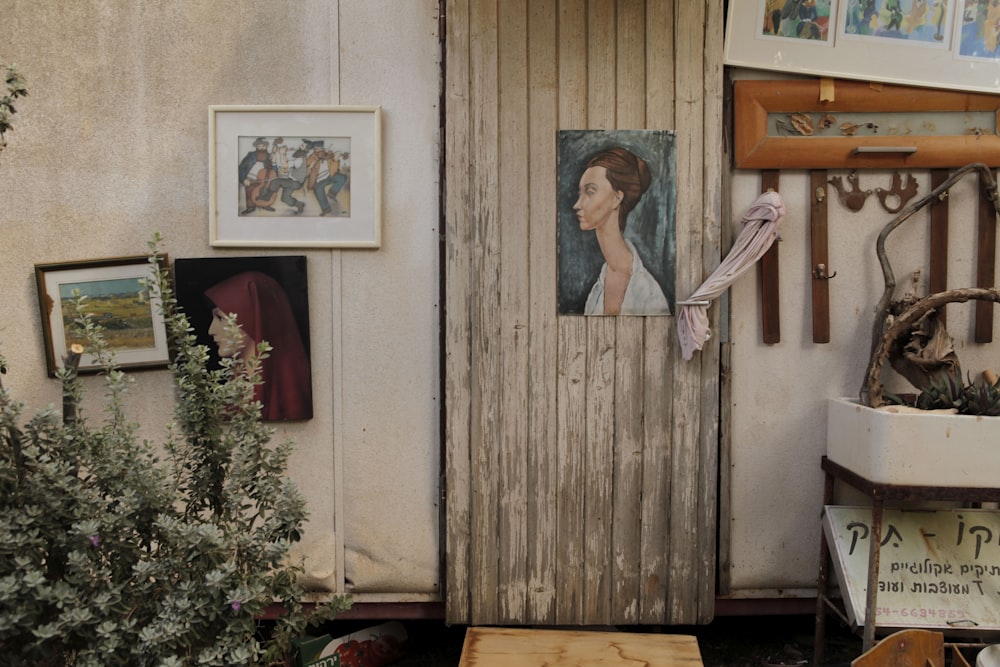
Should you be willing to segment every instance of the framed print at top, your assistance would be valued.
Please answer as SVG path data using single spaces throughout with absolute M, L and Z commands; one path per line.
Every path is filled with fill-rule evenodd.
M 725 40 L 725 64 L 729 65 L 831 77 L 992 93 L 1000 91 L 1000 8 L 991 0 L 743 0 L 729 3 Z
M 303 106 L 212 106 L 209 110 L 210 202 L 210 245 L 232 247 L 334 247 L 377 248 L 381 245 L 381 126 L 380 107 Z
M 35 264 L 35 270 L 44 340 L 48 374 L 54 377 L 71 345 L 79 344 L 85 347 L 77 370 L 82 373 L 100 371 L 101 367 L 95 356 L 89 353 L 87 342 L 76 323 L 78 298 L 83 297 L 86 311 L 103 330 L 103 335 L 120 369 L 165 367 L 170 361 L 165 326 L 158 297 L 151 294 L 147 284 L 153 280 L 152 268 L 146 255 L 125 257 L 58 263 Z M 158 261 L 165 267 L 167 258 L 161 254 Z

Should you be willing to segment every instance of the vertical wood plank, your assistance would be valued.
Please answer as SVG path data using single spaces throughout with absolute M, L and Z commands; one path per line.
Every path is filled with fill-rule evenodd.
M 640 594 L 640 571 L 637 565 L 641 562 L 640 541 L 640 498 L 642 486 L 644 389 L 643 332 L 641 318 L 626 318 L 630 321 L 624 327 L 619 316 L 615 352 L 614 457 L 612 476 L 613 519 L 612 526 L 612 552 L 609 564 L 612 580 L 611 622 L 615 624 L 634 624 L 638 622 L 638 602 Z
M 586 57 L 588 81 L 587 95 L 588 129 L 611 129 L 615 128 L 616 104 L 616 74 L 617 70 L 615 29 L 616 21 L 615 3 L 601 0 L 588 0 L 587 11 Z
M 581 317 L 558 317 L 557 370 L 557 445 L 558 459 L 557 482 L 557 519 L 556 550 L 559 555 L 556 576 L 558 599 L 556 605 L 556 621 L 560 624 L 582 624 L 584 619 L 584 558 L 585 522 L 584 516 L 585 478 L 587 357 L 587 321 Z M 587 108 L 588 86 L 587 63 L 587 11 L 581 11 L 579 0 L 558 0 L 558 123 L 560 128 L 585 128 L 588 124 Z
M 584 623 L 585 512 L 584 499 L 586 428 L 586 387 L 587 379 L 586 326 L 583 318 L 560 318 L 560 336 L 557 354 L 558 366 L 557 388 L 559 399 L 557 405 L 558 432 L 557 447 L 559 463 L 557 471 L 557 549 L 559 560 L 556 575 L 558 598 L 556 602 L 556 623 L 563 625 Z
M 810 234 L 812 279 L 811 283 L 812 293 L 812 321 L 813 343 L 830 343 L 829 280 L 820 276 L 818 272 L 821 265 L 827 276 L 831 275 L 833 271 L 830 267 L 828 248 L 828 225 L 827 214 L 828 210 L 827 185 L 827 170 L 811 170 L 810 175 Z
M 672 365 L 669 357 L 673 339 L 673 317 L 643 317 L 644 335 L 643 378 L 643 418 L 640 504 L 639 615 L 638 622 L 645 624 L 664 623 L 666 592 L 668 578 L 667 557 L 670 547 L 668 539 L 668 519 L 669 515 L 672 405 Z M 646 119 L 649 128 L 674 128 L 673 8 L 670 2 L 647 2 L 646 7 L 645 34 Z
M 645 91 L 646 113 L 649 128 L 675 128 L 675 88 L 674 49 L 675 19 L 674 2 L 647 2 L 644 41 L 645 46 L 646 78 Z
M 472 108 L 472 158 L 476 177 L 473 186 L 473 269 L 477 282 L 473 316 L 472 481 L 472 514 L 471 575 L 473 579 L 471 618 L 472 624 L 496 624 L 499 618 L 497 589 L 499 585 L 497 542 L 499 535 L 498 521 L 499 485 L 499 442 L 503 416 L 499 412 L 502 362 L 495 346 L 500 337 L 500 240 L 497 207 L 498 162 L 498 127 L 497 14 L 495 0 L 472 0 L 470 27 L 471 61 L 475 67 L 471 72 L 471 98 L 476 101 Z
M 977 232 L 977 257 L 976 261 L 977 273 L 977 287 L 991 288 L 995 286 L 996 242 L 997 217 L 993 204 L 989 198 L 984 184 L 980 182 L 977 215 L 978 219 Z M 975 307 L 974 339 L 976 343 L 988 343 L 993 341 L 993 301 L 977 300 Z
M 499 541 L 498 588 L 499 620 L 504 623 L 523 623 L 526 614 L 527 594 L 527 454 L 529 402 L 528 361 L 529 324 L 528 239 L 529 235 L 528 188 L 528 165 L 527 10 L 525 0 L 508 0 L 498 4 L 498 55 L 499 107 L 498 158 L 498 228 L 500 267 L 500 418 Z
M 733 346 L 729 334 L 729 297 L 720 300 L 721 312 L 719 319 L 720 332 L 719 371 L 718 456 L 717 549 L 717 596 L 728 597 L 731 593 L 732 573 L 731 569 L 732 519 L 732 414 L 733 400 L 731 363 Z M 724 73 L 722 87 L 722 146 L 720 150 L 722 169 L 720 180 L 721 185 L 720 240 L 722 248 L 731 248 L 736 234 L 733 229 L 731 188 L 732 180 L 728 165 L 732 164 L 733 100 L 733 81 L 728 71 Z
M 705 240 L 703 220 L 704 210 L 704 89 L 702 68 L 705 10 L 704 3 L 675 0 L 675 59 L 677 155 L 677 293 L 691 293 L 700 285 L 704 275 L 703 256 Z M 672 429 L 673 451 L 671 477 L 669 578 L 666 604 L 667 622 L 673 624 L 693 623 L 696 619 L 700 567 L 699 548 L 697 537 L 700 497 L 701 464 L 699 447 L 702 422 L 701 364 L 684 362 L 677 348 L 672 356 L 675 363 L 673 425 Z
M 639 617 L 637 622 L 645 624 L 662 624 L 666 618 L 666 599 L 670 576 L 668 561 L 672 545 L 669 533 L 673 451 L 671 437 L 673 425 L 673 365 L 669 359 L 674 340 L 673 318 L 646 318 L 645 327 L 643 365 L 643 418 L 640 509 Z
M 775 344 L 780 342 L 780 312 L 779 289 L 779 243 L 774 243 L 766 252 L 759 262 L 759 269 L 761 280 L 761 301 L 762 335 L 764 344 Z M 761 174 L 762 182 L 762 191 L 773 190 L 778 192 L 778 172 L 774 170 L 763 170 Z
M 469 566 L 471 486 L 470 452 L 471 354 L 470 296 L 472 292 L 471 231 L 467 213 L 471 200 L 469 158 L 470 145 L 468 0 L 448 0 L 446 30 L 446 112 L 448 127 L 445 137 L 445 160 L 448 171 L 448 196 L 445 203 L 445 248 L 448 279 L 444 284 L 446 304 L 445 338 L 448 343 L 445 356 L 445 491 L 446 495 L 445 556 L 445 614 L 447 623 L 469 623 L 469 602 L 471 574 Z
M 616 343 L 614 464 L 612 472 L 612 549 L 610 567 L 612 574 L 611 607 L 611 622 L 622 624 L 636 623 L 638 616 L 639 571 L 636 565 L 640 560 L 640 534 L 639 493 L 641 489 L 643 386 L 643 317 L 616 317 Z M 640 129 L 645 127 L 645 0 L 619 0 L 616 15 L 616 128 L 621 129 Z
M 557 52 L 557 2 L 529 2 L 528 29 L 529 104 L 531 112 L 529 132 L 530 159 L 529 198 L 530 335 L 529 350 L 530 388 L 528 450 L 528 505 L 527 622 L 554 625 L 557 594 L 557 478 L 558 462 L 556 407 L 557 386 L 556 265 L 556 246 L 552 226 L 557 217 L 555 196 L 557 168 L 555 138 L 558 127 Z
M 704 347 L 701 354 L 700 383 L 700 433 L 697 443 L 699 462 L 697 525 L 697 586 L 691 603 L 695 623 L 709 623 L 715 615 L 718 513 L 719 426 L 721 347 L 717 341 Z M 722 96 L 724 81 L 722 58 L 723 48 L 723 33 L 716 28 L 724 23 L 724 3 L 720 0 L 705 0 L 704 7 L 701 56 L 693 67 L 702 71 L 703 89 L 702 135 L 704 142 L 702 156 L 702 221 L 704 237 L 701 266 L 705 276 L 716 268 L 722 259 L 722 221 L 729 218 L 722 206 L 722 177 L 729 164 L 723 161 L 723 117 Z M 722 321 L 720 303 L 714 303 L 709 314 L 717 321 Z
M 584 625 L 609 623 L 611 608 L 611 575 L 610 559 L 612 554 L 612 476 L 615 442 L 615 340 L 616 322 L 614 317 L 590 317 L 585 319 L 587 323 L 587 360 L 586 405 L 587 433 L 585 449 L 584 512 Z
M 929 289 L 931 293 L 946 291 L 948 282 L 948 257 L 949 223 L 948 197 L 946 196 L 930 204 L 930 252 Z M 932 169 L 931 174 L 931 183 L 930 188 L 932 192 L 949 178 L 950 174 L 949 169 Z M 947 324 L 947 306 L 942 306 L 938 315 L 943 326 Z
M 610 617 L 611 597 L 612 482 L 614 447 L 614 422 L 615 318 L 585 317 L 587 325 L 587 431 L 584 486 L 585 497 L 584 622 L 588 624 L 606 623 Z M 594 129 L 614 129 L 616 121 L 616 3 L 589 0 L 587 12 L 587 99 L 588 127 Z
M 646 127 L 645 118 L 646 107 L 645 100 L 646 89 L 645 36 L 645 0 L 618 0 L 616 16 L 616 72 L 615 77 L 616 129 L 642 129 Z

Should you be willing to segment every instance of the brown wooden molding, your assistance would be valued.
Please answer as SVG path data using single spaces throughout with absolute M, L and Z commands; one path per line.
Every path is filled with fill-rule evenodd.
M 834 100 L 821 102 L 820 79 L 804 80 L 739 80 L 734 83 L 734 166 L 739 169 L 927 168 L 954 167 L 976 162 L 993 167 L 1000 166 L 1000 137 L 997 133 L 1000 104 L 1000 95 L 930 89 L 882 84 L 876 87 L 864 82 L 836 80 Z M 878 133 L 874 135 L 842 136 L 829 129 L 822 137 L 818 132 L 808 136 L 778 136 L 768 133 L 768 114 L 799 114 L 886 112 L 910 113 L 987 111 L 994 112 L 994 125 L 985 132 L 956 135 L 927 135 Z

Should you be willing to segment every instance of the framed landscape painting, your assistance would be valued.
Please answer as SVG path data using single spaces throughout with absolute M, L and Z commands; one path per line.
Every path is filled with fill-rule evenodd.
M 119 368 L 149 368 L 164 367 L 170 362 L 165 325 L 158 300 L 148 287 L 153 278 L 152 267 L 147 256 L 124 257 L 57 263 L 35 264 L 35 270 L 48 374 L 55 377 L 72 345 L 80 345 L 82 350 L 78 371 L 82 373 L 101 371 L 101 361 L 93 354 L 80 325 L 78 307 L 103 329 L 103 337 Z M 166 267 L 167 258 L 163 254 L 157 258 Z

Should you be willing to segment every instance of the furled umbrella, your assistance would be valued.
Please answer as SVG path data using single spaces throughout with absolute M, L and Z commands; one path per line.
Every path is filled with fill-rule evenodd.
M 778 231 L 785 214 L 785 206 L 779 194 L 769 190 L 758 197 L 741 219 L 742 228 L 727 256 L 716 269 L 688 299 L 678 302 L 677 327 L 682 353 L 685 360 L 691 359 L 695 350 L 701 350 L 704 344 L 711 336 L 707 313 L 709 302 L 719 296 L 741 275 L 762 257 L 778 237 Z

